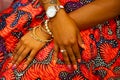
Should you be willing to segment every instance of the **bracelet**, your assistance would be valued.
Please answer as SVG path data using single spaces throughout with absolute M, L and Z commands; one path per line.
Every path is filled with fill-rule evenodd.
M 36 29 L 39 27 L 34 27 L 32 31 L 31 37 L 36 40 L 42 42 L 48 42 L 52 41 L 52 39 L 46 40 L 40 39 L 36 34 Z
M 43 31 L 48 34 L 48 33 L 43 27 L 39 27 L 39 29 Z
M 48 25 L 48 21 L 50 20 L 45 20 L 44 25 L 45 23 L 45 28 L 48 34 L 51 35 L 52 35 L 52 33 L 49 28 Z
M 43 31 L 49 35 L 51 35 L 52 39 L 53 38 L 52 31 L 51 33 L 49 29 L 48 26 L 44 26 L 46 27 L 48 27 L 44 29 L 42 26 L 38 28 L 42 31 Z M 44 23 L 45 23 L 45 22 L 44 21 Z M 47 29 L 49 30 L 46 30 Z M 49 31 L 49 32 L 48 33 L 48 31 Z

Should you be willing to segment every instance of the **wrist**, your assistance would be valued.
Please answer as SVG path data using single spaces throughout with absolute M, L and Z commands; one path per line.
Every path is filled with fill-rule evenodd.
M 67 17 L 68 17 L 67 13 L 63 10 L 65 9 L 61 9 L 61 10 L 58 11 L 60 12 L 57 12 L 56 16 L 50 20 L 52 22 L 57 21 L 61 21 L 62 19 L 62 21 Z
M 39 29 L 45 25 L 41 26 L 38 26 L 40 27 L 36 29 L 36 36 L 37 34 L 39 38 L 40 37 L 43 39 L 50 39 L 51 37 L 51 36 L 47 34 L 43 31 L 41 29 Z
M 60 5 L 59 0 L 41 0 L 41 1 L 43 4 L 44 9 L 45 9 L 46 11 L 49 6 L 53 6 Z

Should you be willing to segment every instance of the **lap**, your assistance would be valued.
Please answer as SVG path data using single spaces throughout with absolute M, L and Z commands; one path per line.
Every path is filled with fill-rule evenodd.
M 15 69 L 9 68 L 11 64 L 12 59 L 11 57 L 13 49 L 14 51 L 15 46 L 21 37 L 26 33 L 29 28 L 35 26 L 33 25 L 38 25 L 38 24 L 41 19 L 37 19 L 38 15 L 42 15 L 42 11 L 41 7 L 37 8 L 37 9 L 28 3 L 27 6 L 20 3 L 18 3 L 22 5 L 20 6 L 13 6 L 8 10 L 4 11 L 5 13 L 1 15 L 0 20 L 1 18 L 0 24 L 1 22 L 0 33 L 0 71 L 1 79 L 12 80 L 20 80 L 18 79 L 25 80 L 33 80 L 37 79 L 46 80 L 60 80 L 58 79 L 65 80 L 80 80 L 84 79 L 95 80 L 100 80 L 101 78 L 106 79 L 115 78 L 119 77 L 120 73 L 120 55 L 119 50 L 120 46 L 119 35 L 119 26 L 117 26 L 117 24 L 115 20 L 110 20 L 108 25 L 97 26 L 94 28 L 83 31 L 80 32 L 80 33 L 85 44 L 86 48 L 85 50 L 81 50 L 82 59 L 82 63 L 78 63 L 78 69 L 76 70 L 71 69 L 67 68 L 62 57 L 62 53 L 59 53 L 58 60 L 56 64 L 53 63 L 52 58 L 54 50 L 53 51 L 54 44 L 53 42 L 47 43 L 37 54 L 29 66 L 25 69 L 23 65 L 27 58 L 26 57 L 22 63 Z M 35 11 L 34 13 L 30 11 L 31 10 Z M 24 7 L 21 6 L 26 6 Z

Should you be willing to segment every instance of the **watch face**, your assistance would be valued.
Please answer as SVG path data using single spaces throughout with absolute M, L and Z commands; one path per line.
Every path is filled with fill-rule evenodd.
M 52 6 L 48 7 L 48 8 L 46 12 L 46 15 L 50 18 L 54 17 L 55 16 L 57 11 L 55 7 L 56 6 Z

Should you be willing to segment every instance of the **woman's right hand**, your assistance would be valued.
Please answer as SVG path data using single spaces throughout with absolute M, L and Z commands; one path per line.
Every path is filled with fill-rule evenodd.
M 14 69 L 15 68 L 19 65 L 22 60 L 23 62 L 23 58 L 24 59 L 28 56 L 27 60 L 26 61 L 23 66 L 25 68 L 28 66 L 35 56 L 36 54 L 43 46 L 43 45 L 47 44 L 45 42 L 41 42 L 36 40 L 31 37 L 32 31 L 30 31 L 22 37 L 18 43 L 14 51 L 13 59 L 12 64 L 13 64 L 12 68 Z M 46 40 L 50 38 L 50 36 L 44 32 L 40 30 L 36 29 L 37 32 L 40 38 Z

